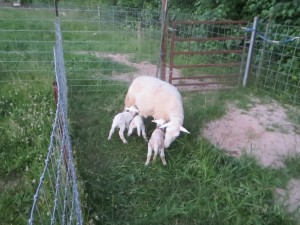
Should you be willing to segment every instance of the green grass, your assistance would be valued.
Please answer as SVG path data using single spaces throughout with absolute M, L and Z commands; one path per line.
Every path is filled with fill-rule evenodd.
M 36 187 L 36 182 L 42 170 L 49 143 L 49 137 L 51 130 L 52 121 L 54 116 L 53 110 L 54 106 L 51 83 L 17 82 L 9 82 L 0 83 L 0 158 L 1 162 L 0 167 L 0 218 L 1 224 L 23 224 L 27 223 L 30 209 L 32 204 L 33 197 Z
M 102 91 L 95 93 L 72 93 L 71 101 L 72 115 L 72 135 L 77 154 L 78 170 L 85 183 L 86 199 L 85 215 L 87 220 L 92 220 L 97 224 L 261 224 L 295 224 L 292 218 L 279 206 L 275 204 L 272 194 L 275 186 L 283 186 L 287 180 L 285 174 L 271 169 L 264 169 L 257 165 L 254 159 L 243 157 L 241 161 L 225 155 L 201 137 L 201 129 L 207 121 L 220 117 L 225 111 L 225 102 L 232 101 L 244 101 L 246 92 L 236 90 L 209 94 L 184 94 L 186 117 L 185 126 L 191 131 L 191 135 L 182 134 L 165 153 L 168 164 L 165 168 L 159 160 L 147 167 L 143 166 L 146 159 L 147 145 L 143 139 L 135 136 L 128 138 L 129 143 L 125 146 L 119 138 L 116 131 L 111 141 L 106 140 L 113 116 L 122 109 L 126 88 L 121 85 L 119 91 L 112 92 Z M 153 128 L 147 121 L 147 135 L 149 136 Z
M 53 95 L 52 84 L 54 77 L 53 64 L 52 66 L 53 54 L 52 50 L 55 36 L 53 32 L 54 28 L 53 23 L 53 12 L 48 10 L 38 10 L 30 11 L 23 9 L 18 10 L 5 8 L 0 9 L 1 30 L 0 37 L 0 112 L 0 179 L 0 224 L 13 224 L 15 225 L 28 223 L 29 215 L 38 181 L 44 166 L 44 162 L 48 149 L 54 116 L 55 105 Z
M 147 145 L 143 139 L 133 136 L 128 139 L 129 143 L 124 146 L 116 132 L 110 142 L 107 138 L 113 116 L 122 110 L 127 84 L 120 82 L 104 79 L 116 74 L 132 72 L 134 68 L 113 62 L 108 58 L 82 53 L 87 51 L 132 53 L 132 60 L 156 63 L 158 54 L 157 48 L 159 39 L 147 29 L 143 30 L 140 46 L 136 44 L 137 36 L 136 29 L 128 25 L 113 27 L 82 22 L 85 18 L 96 19 L 96 14 L 83 15 L 78 12 L 71 12 L 63 21 L 65 57 L 69 88 L 70 112 L 70 129 L 80 185 L 83 189 L 81 197 L 84 214 L 84 224 L 134 224 L 278 224 L 282 225 L 296 224 L 293 218 L 282 207 L 275 204 L 272 194 L 275 187 L 284 187 L 290 177 L 299 177 L 298 158 L 287 160 L 287 170 L 275 170 L 262 168 L 251 158 L 244 157 L 239 160 L 225 155 L 201 136 L 201 130 L 208 121 L 218 118 L 225 113 L 226 102 L 235 102 L 240 108 L 247 109 L 252 102 L 248 95 L 253 89 L 232 90 L 209 93 L 183 93 L 185 113 L 185 126 L 192 134 L 182 134 L 166 152 L 167 166 L 163 166 L 159 160 L 145 168 Z M 28 222 L 29 212 L 48 148 L 54 113 L 52 86 L 54 74 L 52 62 L 52 47 L 54 43 L 53 12 L 48 10 L 42 11 L 0 9 L 1 28 L 15 32 L 1 32 L 0 39 L 1 50 L 0 60 L 7 62 L 0 64 L 0 196 L 0 224 L 24 224 Z M 155 127 L 147 120 L 147 135 L 149 136 Z M 291 110 L 290 118 L 297 120 Z M 68 24 L 67 18 L 76 21 Z

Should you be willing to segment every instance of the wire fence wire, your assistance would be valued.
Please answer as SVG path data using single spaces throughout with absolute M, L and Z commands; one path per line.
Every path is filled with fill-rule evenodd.
M 137 70 L 133 65 L 137 63 L 147 62 L 155 66 L 158 59 L 161 34 L 160 29 L 159 13 L 143 10 L 124 8 L 103 8 L 99 7 L 95 9 L 76 10 L 64 9 L 60 11 L 62 26 L 62 31 L 64 38 L 64 45 L 67 73 L 71 75 L 68 78 L 69 89 L 71 93 L 81 91 L 83 92 L 106 91 L 106 87 L 103 87 L 103 80 L 111 80 L 116 76 L 123 74 L 131 74 Z M 140 73 L 152 75 L 151 72 L 145 70 Z M 118 85 L 116 81 L 113 85 Z M 115 90 L 112 86 L 110 90 Z
M 81 225 L 83 222 L 80 200 L 76 174 L 72 153 L 71 142 L 68 129 L 67 111 L 68 105 L 66 76 L 64 62 L 62 42 L 62 38 L 59 19 L 58 18 L 55 24 L 55 29 L 57 42 L 53 49 L 54 51 L 54 60 L 58 99 L 57 100 L 57 108 L 53 125 L 52 135 L 51 133 L 49 150 L 45 162 L 45 166 L 39 182 L 38 187 L 34 196 L 34 200 L 31 211 L 29 222 L 30 225 L 37 224 L 57 224 L 61 225 L 66 224 L 76 224 Z
M 53 74 L 52 62 L 53 58 L 52 47 L 54 45 L 55 41 L 53 25 L 53 10 L 45 9 L 30 9 L 20 8 L 16 9 L 12 8 L 0 8 L 0 22 L 1 26 L 0 31 L 0 64 L 1 82 L 22 82 L 26 81 L 35 82 L 42 82 Z
M 276 24 L 269 22 L 258 22 L 257 32 L 254 49 L 254 54 L 252 64 L 252 79 L 259 89 L 275 98 L 283 100 L 283 101 L 300 105 L 300 50 L 299 27 L 289 26 Z
M 161 35 L 160 22 L 160 12 L 155 12 L 130 8 L 106 8 L 98 6 L 90 9 L 82 8 L 64 8 L 60 10 L 60 14 L 64 39 L 65 57 L 66 70 L 68 74 L 68 83 L 70 93 L 80 91 L 84 93 L 107 90 L 102 81 L 106 79 L 110 80 L 116 76 L 136 72 L 137 68 L 132 63 L 140 64 L 146 62 L 155 65 L 158 60 Z M 8 8 L 0 14 L 1 29 L 0 36 L 1 82 L 11 81 L 12 77 L 18 77 L 17 81 L 31 80 L 35 82 L 50 76 L 52 72 L 52 58 L 50 45 L 54 42 L 53 29 L 50 25 L 53 21 L 53 9 L 30 8 L 32 9 L 20 8 L 16 9 Z M 286 43 L 285 42 L 277 44 L 267 40 L 287 40 L 299 35 L 299 27 L 274 24 L 260 20 L 258 30 L 264 39 L 257 34 L 249 79 L 261 90 L 270 95 L 293 104 L 300 104 L 299 94 L 300 84 L 299 72 L 300 62 L 299 39 Z M 170 11 L 168 21 L 178 18 Z M 229 61 L 231 56 L 223 55 L 222 60 Z M 37 74 L 42 79 L 32 78 L 32 74 Z M 191 14 L 184 19 L 194 19 Z M 149 74 L 144 69 L 141 74 Z M 188 29 L 185 35 L 190 35 Z M 112 85 L 118 85 L 117 81 Z

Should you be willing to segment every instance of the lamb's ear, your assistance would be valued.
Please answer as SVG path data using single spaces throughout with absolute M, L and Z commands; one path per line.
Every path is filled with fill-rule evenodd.
M 169 126 L 170 126 L 170 122 L 166 123 L 159 127 L 160 128 L 165 128 Z
M 134 105 L 134 106 L 137 110 L 139 113 L 139 110 L 137 106 L 138 105 Z
M 138 109 L 137 109 L 134 107 L 125 107 L 125 110 L 132 112 L 139 113 Z
M 139 110 L 135 108 L 132 110 L 132 111 L 138 114 L 139 112 Z
M 190 134 L 190 132 L 188 130 L 181 126 L 180 129 L 180 131 Z
M 162 124 L 162 126 L 165 122 L 165 120 L 161 119 L 156 119 L 151 121 L 159 125 Z

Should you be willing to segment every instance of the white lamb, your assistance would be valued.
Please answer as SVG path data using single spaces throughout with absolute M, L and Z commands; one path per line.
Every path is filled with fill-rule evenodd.
M 119 135 L 124 144 L 128 142 L 127 141 L 124 136 L 124 132 L 126 128 L 128 129 L 130 123 L 137 113 L 139 113 L 139 111 L 133 106 L 129 107 L 126 107 L 124 112 L 119 113 L 114 117 L 111 128 L 109 133 L 108 140 L 110 140 L 112 135 L 117 127 L 121 130 L 119 130 Z
M 164 140 L 165 136 L 163 128 L 160 128 L 164 120 L 153 120 L 153 122 L 157 123 L 157 126 L 155 130 L 154 130 L 148 143 L 148 149 L 147 158 L 145 164 L 146 165 L 148 165 L 150 161 L 152 154 L 153 150 L 154 152 L 153 162 L 154 160 L 155 162 L 158 152 L 160 155 L 161 160 L 163 164 L 164 165 L 166 165 L 167 164 L 165 159 L 164 148 Z
M 130 136 L 135 128 L 136 130 L 137 128 L 137 133 L 139 137 L 142 133 L 142 135 L 145 140 L 145 141 L 149 141 L 148 140 L 146 136 L 145 127 L 143 120 L 143 119 L 140 115 L 136 115 L 132 120 L 129 125 L 128 134 L 126 135 Z
M 130 86 L 127 93 L 125 100 L 125 107 L 136 106 L 139 111 L 139 115 L 146 117 L 151 116 L 155 118 L 163 119 L 168 122 L 162 126 L 166 128 L 164 144 L 164 148 L 168 148 L 173 141 L 178 137 L 181 131 L 189 133 L 182 125 L 184 120 L 184 113 L 182 103 L 182 98 L 176 87 L 175 87 L 167 82 L 160 80 L 160 79 L 148 76 L 140 76 L 135 79 Z

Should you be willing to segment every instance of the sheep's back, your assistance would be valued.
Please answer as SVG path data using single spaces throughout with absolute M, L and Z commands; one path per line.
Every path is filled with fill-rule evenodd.
M 156 78 L 148 76 L 140 76 L 133 81 L 128 90 L 125 101 L 125 107 L 136 105 L 140 111 L 140 115 L 145 117 L 152 116 L 158 119 L 165 119 L 166 121 L 170 121 L 170 114 L 178 114 L 178 116 L 183 118 L 183 112 L 181 95 L 176 88 L 168 83 Z

